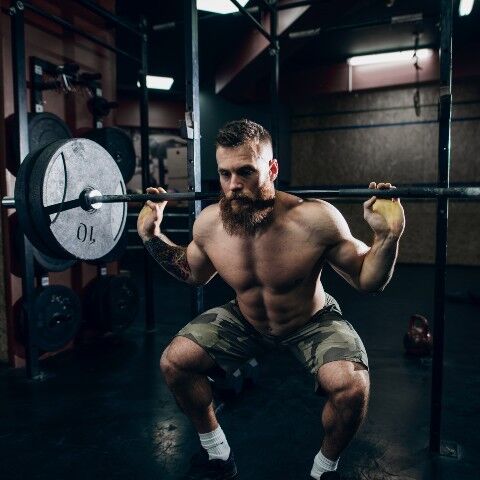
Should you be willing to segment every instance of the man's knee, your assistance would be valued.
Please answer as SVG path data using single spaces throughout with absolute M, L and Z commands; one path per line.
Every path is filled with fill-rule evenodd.
M 208 371 L 213 365 L 213 361 L 207 354 L 204 349 L 188 338 L 182 337 L 175 337 L 162 354 L 160 361 L 160 368 L 166 380 L 170 383 L 183 376 L 194 373 L 203 373 Z
M 369 392 L 369 377 L 368 372 L 362 365 L 349 362 L 346 366 L 344 362 L 340 362 L 336 365 L 337 362 L 332 362 L 323 372 L 319 372 L 319 380 L 322 388 L 328 396 L 330 401 L 337 407 L 346 407 L 350 409 L 363 409 L 368 402 Z

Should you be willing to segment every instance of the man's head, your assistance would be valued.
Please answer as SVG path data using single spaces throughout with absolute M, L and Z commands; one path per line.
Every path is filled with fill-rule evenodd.
M 242 235 L 251 235 L 270 222 L 272 218 L 275 193 L 274 182 L 278 174 L 278 165 L 277 160 L 273 158 L 272 141 L 269 132 L 262 126 L 249 120 L 243 119 L 227 123 L 219 132 L 216 141 L 216 154 L 222 194 L 220 201 L 221 216 L 224 226 L 228 233 Z

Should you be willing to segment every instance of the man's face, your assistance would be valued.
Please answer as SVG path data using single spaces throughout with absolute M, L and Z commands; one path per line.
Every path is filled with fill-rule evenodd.
M 273 157 L 271 146 L 266 144 L 257 145 L 248 143 L 235 148 L 217 147 L 217 157 L 218 169 L 222 191 L 220 202 L 220 208 L 222 221 L 228 233 L 240 235 L 251 235 L 267 224 L 272 219 L 275 191 L 273 182 L 278 174 L 278 163 Z

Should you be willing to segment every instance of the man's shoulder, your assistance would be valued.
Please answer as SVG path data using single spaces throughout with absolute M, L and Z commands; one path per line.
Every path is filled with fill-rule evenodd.
M 193 228 L 193 232 L 194 236 L 199 235 L 203 237 L 212 232 L 212 227 L 218 224 L 219 214 L 219 204 L 217 203 L 208 206 L 203 209 L 195 220 Z
M 335 206 L 324 200 L 312 198 L 301 199 L 297 197 L 298 201 L 291 208 L 287 210 L 287 217 L 299 227 L 304 230 L 308 231 L 320 240 L 330 242 L 343 235 L 348 230 L 348 226 L 343 216 Z
M 287 214 L 288 214 L 295 218 L 308 222 L 314 222 L 315 224 L 319 221 L 327 222 L 330 221 L 335 221 L 335 218 L 341 213 L 332 204 L 324 200 L 315 198 L 308 198 L 302 199 L 294 195 L 283 192 L 284 194 L 289 196 L 284 198 Z
M 219 209 L 219 202 L 214 204 L 209 205 L 203 209 L 202 210 L 200 214 L 197 218 L 198 219 L 196 220 L 201 219 L 205 221 L 211 220 L 216 216 L 218 215 Z

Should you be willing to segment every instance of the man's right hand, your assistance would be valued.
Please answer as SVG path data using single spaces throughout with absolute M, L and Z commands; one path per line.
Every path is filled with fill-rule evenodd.
M 143 242 L 145 242 L 154 236 L 160 236 L 160 225 L 163 219 L 163 212 L 168 201 L 160 202 L 147 201 L 140 212 L 137 221 L 137 231 Z M 148 194 L 154 194 L 167 193 L 162 187 L 156 188 L 151 187 L 146 189 Z

